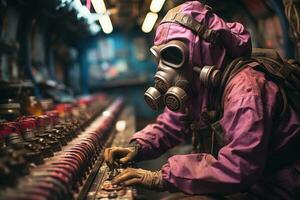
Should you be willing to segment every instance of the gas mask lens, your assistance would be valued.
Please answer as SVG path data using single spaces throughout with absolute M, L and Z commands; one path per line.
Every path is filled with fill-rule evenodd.
M 162 49 L 160 53 L 161 61 L 166 65 L 175 68 L 181 68 L 185 62 L 185 56 L 186 52 L 184 52 L 185 50 L 181 48 L 185 48 L 185 46 L 183 43 L 184 46 L 176 46 L 179 45 L 175 43 L 174 46 L 170 46 L 163 48 Z
M 158 46 L 153 46 L 150 50 L 154 55 L 158 61 L 157 71 L 154 77 L 154 87 L 150 87 L 145 93 L 144 96 L 145 100 L 150 107 L 155 110 L 158 110 L 166 106 L 173 111 L 182 111 L 185 107 L 188 96 L 185 90 L 187 89 L 188 83 L 186 76 L 186 68 L 183 67 L 187 64 L 188 50 L 186 46 L 182 41 L 177 40 L 173 40 L 165 44 Z

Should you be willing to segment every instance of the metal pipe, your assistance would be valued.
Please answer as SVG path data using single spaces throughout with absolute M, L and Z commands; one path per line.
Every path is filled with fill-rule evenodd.
M 279 18 L 280 23 L 283 34 L 284 48 L 285 56 L 288 58 L 292 58 L 294 59 L 295 57 L 293 49 L 294 49 L 293 44 L 289 36 L 289 25 L 284 12 L 284 8 L 282 0 L 268 0 L 269 5 L 273 8 L 275 13 Z

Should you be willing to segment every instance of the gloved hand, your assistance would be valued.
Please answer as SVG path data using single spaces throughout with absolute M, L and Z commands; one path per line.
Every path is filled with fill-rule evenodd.
M 127 168 L 119 174 L 112 180 L 112 184 L 118 184 L 123 183 L 127 186 L 136 185 L 140 185 L 146 188 L 155 190 L 162 191 L 164 190 L 163 181 L 161 171 L 157 171 L 153 172 L 141 169 L 129 168 Z
M 116 147 L 106 148 L 104 151 L 104 160 L 107 164 L 110 169 L 112 169 L 119 166 L 119 164 L 126 164 L 134 160 L 136 157 L 138 153 L 138 146 L 136 145 L 132 145 L 134 146 L 124 147 Z

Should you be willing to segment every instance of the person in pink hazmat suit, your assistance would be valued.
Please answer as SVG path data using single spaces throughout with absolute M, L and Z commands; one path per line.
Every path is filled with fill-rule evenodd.
M 160 171 L 153 172 L 141 169 L 127 168 L 113 179 L 113 183 L 117 184 L 122 183 L 126 185 L 141 185 L 151 189 L 185 193 L 186 198 L 205 199 L 233 198 L 244 199 L 296 199 L 299 194 L 300 180 L 299 142 L 300 138 L 300 118 L 290 105 L 287 109 L 287 115 L 278 122 L 281 106 L 281 96 L 278 86 L 266 77 L 263 73 L 252 68 L 259 63 L 252 63 L 236 75 L 226 86 L 223 97 L 223 113 L 221 119 L 217 122 L 223 131 L 223 144 L 216 153 L 203 153 L 196 151 L 192 154 L 171 156 Z M 107 148 L 104 153 L 104 158 L 110 168 L 114 168 L 120 164 L 156 158 L 193 135 L 193 131 L 201 135 L 206 133 L 201 131 L 206 124 L 202 114 L 209 109 L 209 104 L 215 95 L 208 88 L 213 86 L 219 75 L 234 58 L 251 55 L 252 49 L 250 36 L 246 29 L 240 23 L 228 23 L 214 13 L 211 8 L 197 1 L 188 1 L 170 10 L 157 29 L 154 46 L 151 50 L 159 61 L 155 78 L 155 86 L 150 88 L 145 94 L 145 98 L 148 104 L 157 109 L 165 105 L 165 110 L 157 119 L 157 123 L 149 125 L 134 135 L 128 147 L 115 147 Z

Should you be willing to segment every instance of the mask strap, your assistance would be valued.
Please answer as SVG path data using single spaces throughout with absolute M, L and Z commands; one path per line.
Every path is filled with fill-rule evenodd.
M 181 13 L 176 11 L 170 10 L 167 14 L 163 19 L 160 24 L 167 23 L 176 23 L 189 29 L 193 31 L 199 35 L 203 39 L 208 42 L 215 44 L 218 42 L 219 38 L 219 34 L 217 31 L 207 28 L 206 26 L 199 22 L 189 15 Z

